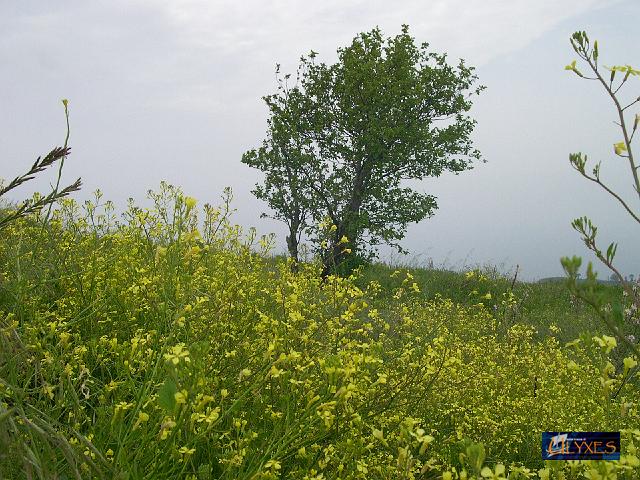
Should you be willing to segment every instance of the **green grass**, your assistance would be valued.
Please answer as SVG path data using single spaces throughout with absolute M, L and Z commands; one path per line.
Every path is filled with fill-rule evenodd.
M 283 260 L 269 257 L 269 242 L 230 224 L 224 209 L 206 208 L 199 220 L 195 202 L 165 184 L 149 210 L 131 207 L 118 225 L 90 204 L 83 209 L 68 200 L 45 227 L 33 219 L 17 221 L 3 231 L 0 246 L 0 478 L 237 479 L 376 479 L 507 478 L 602 478 L 607 468 L 621 479 L 636 479 L 640 461 L 633 450 L 640 441 L 640 388 L 623 367 L 624 351 L 613 347 L 588 309 L 573 301 L 563 285 L 515 283 L 491 271 L 456 272 L 371 265 L 350 278 L 320 278 L 318 265 L 305 265 L 294 274 Z M 539 458 L 541 430 L 622 430 L 626 447 L 624 462 L 576 465 L 557 463 L 559 470 L 550 472 Z
M 559 333 L 553 333 L 564 342 L 572 341 L 581 334 L 587 332 L 598 334 L 608 333 L 600 320 L 590 307 L 573 297 L 563 282 L 513 282 L 513 278 L 499 272 L 494 268 L 474 269 L 475 275 L 469 279 L 466 271 L 455 271 L 437 268 L 397 267 L 381 263 L 375 263 L 363 268 L 362 275 L 358 280 L 359 284 L 363 285 L 373 280 L 378 281 L 388 294 L 400 285 L 401 279 L 390 277 L 395 270 L 409 271 L 420 286 L 420 297 L 426 300 L 433 300 L 437 298 L 448 298 L 463 305 L 474 305 L 481 302 L 501 321 L 509 326 L 515 323 L 522 323 L 534 327 L 540 337 L 549 336 L 551 326 L 559 328 Z M 505 309 L 501 302 L 510 291 L 515 295 L 515 304 Z M 619 295 L 619 289 L 614 286 L 606 286 L 612 296 Z M 492 294 L 491 299 L 479 298 L 488 293 Z M 482 273 L 484 280 L 478 280 Z

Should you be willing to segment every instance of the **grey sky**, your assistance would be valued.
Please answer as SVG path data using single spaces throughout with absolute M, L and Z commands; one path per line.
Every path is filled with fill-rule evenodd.
M 356 33 L 380 25 L 389 36 L 398 32 L 402 23 L 408 23 L 416 40 L 429 42 L 434 50 L 448 53 L 453 62 L 460 57 L 478 68 L 479 81 L 488 87 L 477 100 L 472 113 L 479 122 L 474 138 L 488 162 L 467 173 L 424 181 L 423 189 L 438 196 L 440 208 L 434 217 L 410 228 L 404 244 L 412 253 L 405 261 L 432 259 L 437 263 L 492 263 L 509 267 L 519 262 L 527 279 L 561 274 L 559 256 L 586 253 L 569 221 L 586 213 L 601 227 L 603 240 L 620 240 L 619 259 L 626 272 L 640 272 L 639 231 L 608 196 L 570 170 L 567 153 L 580 150 L 605 161 L 604 176 L 627 193 L 632 193 L 622 161 L 612 155 L 612 143 L 619 141 L 612 108 L 596 84 L 578 80 L 562 69 L 574 56 L 567 40 L 571 32 L 582 28 L 598 39 L 605 64 L 630 63 L 638 67 L 640 2 L 607 0 L 454 0 L 389 2 L 341 0 L 318 2 L 293 1 L 129 0 L 48 2 L 0 0 L 0 61 L 4 68 L 0 81 L 0 177 L 12 177 L 47 149 L 62 142 L 65 129 L 60 98 L 70 99 L 73 149 L 65 174 L 69 180 L 82 175 L 85 187 L 79 198 L 85 198 L 97 187 L 121 206 L 127 197 L 140 198 L 163 179 L 178 185 L 201 202 L 216 202 L 224 186 L 234 187 L 237 223 L 279 233 L 279 248 L 283 248 L 282 228 L 258 216 L 266 208 L 248 193 L 259 175 L 239 162 L 242 152 L 261 143 L 266 125 L 266 111 L 260 97 L 275 90 L 274 64 L 281 63 L 285 71 L 294 71 L 299 57 L 313 48 L 323 61 L 334 61 L 336 47 L 347 44 Z M 628 90 L 638 95 L 638 80 Z

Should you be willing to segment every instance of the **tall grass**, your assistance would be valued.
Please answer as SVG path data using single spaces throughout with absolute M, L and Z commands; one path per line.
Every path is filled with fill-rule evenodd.
M 629 379 L 609 339 L 589 327 L 588 316 L 555 287 L 518 284 L 478 271 L 463 274 L 373 266 L 347 278 L 320 278 L 319 266 L 309 263 L 293 274 L 286 262 L 268 260 L 272 240 L 231 224 L 228 207 L 202 206 L 173 187 L 166 185 L 149 194 L 154 206 L 145 210 L 132 203 L 120 218 L 100 197 L 82 206 L 66 199 L 43 229 L 39 218 L 19 219 L 4 230 L 0 247 L 0 471 L 5 478 L 186 478 L 198 479 L 349 478 L 596 478 L 600 474 L 634 479 L 638 473 L 638 385 Z M 540 431 L 551 430 L 623 430 L 625 450 L 621 463 L 543 465 L 540 459 Z M 567 346 L 577 330 L 591 332 Z

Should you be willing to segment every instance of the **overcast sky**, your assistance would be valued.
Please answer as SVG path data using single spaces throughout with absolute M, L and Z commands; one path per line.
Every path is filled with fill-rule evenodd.
M 439 209 L 434 217 L 410 228 L 403 245 L 412 253 L 400 261 L 419 263 L 428 260 L 451 267 L 492 263 L 507 271 L 518 263 L 526 279 L 561 275 L 560 256 L 587 253 L 569 222 L 586 213 L 601 227 L 602 241 L 619 240 L 618 258 L 626 273 L 640 273 L 640 231 L 611 198 L 569 168 L 568 153 L 580 150 L 603 162 L 603 177 L 634 199 L 624 161 L 612 155 L 612 144 L 621 138 L 612 122 L 616 113 L 597 84 L 580 80 L 562 69 L 575 57 L 567 39 L 574 30 L 583 29 L 598 40 L 603 63 L 638 65 L 640 3 L 636 0 L 441 0 L 377 1 L 335 0 L 314 2 L 287 0 L 236 1 L 194 0 L 23 1 L 0 0 L 0 132 L 0 176 L 8 179 L 28 167 L 35 157 L 64 140 L 63 97 L 70 100 L 73 153 L 66 166 L 65 179 L 83 178 L 84 190 L 77 197 L 84 200 L 96 187 L 121 206 L 129 196 L 139 199 L 165 179 L 201 201 L 215 203 L 226 185 L 235 191 L 236 222 L 263 232 L 278 232 L 279 249 L 284 249 L 283 228 L 258 216 L 266 207 L 249 194 L 259 175 L 239 162 L 242 152 L 259 145 L 264 136 L 267 112 L 260 97 L 275 91 L 274 64 L 293 72 L 300 56 L 314 49 L 326 63 L 336 60 L 335 48 L 348 44 L 357 33 L 379 25 L 387 35 L 395 35 L 404 22 L 419 42 L 427 41 L 436 52 L 447 52 L 453 63 L 460 57 L 476 67 L 480 82 L 487 86 L 471 112 L 479 122 L 473 138 L 487 161 L 470 172 L 423 181 L 422 188 L 438 197 Z M 628 87 L 629 95 L 640 93 L 640 79 Z

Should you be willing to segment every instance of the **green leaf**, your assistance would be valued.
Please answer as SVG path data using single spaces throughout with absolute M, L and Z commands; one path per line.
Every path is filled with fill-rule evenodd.
M 634 368 L 638 365 L 638 361 L 636 360 L 632 357 L 627 357 L 623 360 L 624 370 L 624 375 L 626 375 L 630 370 Z
M 493 472 L 492 471 L 489 467 L 483 467 L 481 473 L 482 477 L 489 478 L 493 476 Z
M 481 443 L 473 443 L 466 448 L 466 454 L 472 466 L 477 473 L 481 472 L 486 456 L 485 446 Z
M 618 326 L 622 326 L 624 322 L 623 306 L 622 305 L 619 301 L 617 301 L 611 304 L 611 315 L 614 321 Z
M 608 248 L 607 251 L 606 257 L 608 262 L 611 264 L 615 256 L 617 248 L 617 244 L 615 243 L 611 243 Z
M 622 141 L 614 144 L 614 151 L 616 155 L 620 155 L 620 156 L 625 152 L 627 152 L 627 147 L 624 141 Z
M 570 258 L 568 257 L 564 257 L 561 259 L 561 263 L 564 269 L 570 278 L 576 278 L 579 270 L 582 263 L 582 258 L 574 256 Z
M 580 153 L 575 153 L 569 155 L 570 164 L 578 171 L 583 174 L 585 170 L 585 166 L 587 162 L 587 156 Z
M 629 76 L 636 76 L 640 75 L 640 71 L 635 69 L 630 65 L 625 65 L 623 68 L 625 72 L 625 78 L 623 79 L 627 80 Z
M 177 392 L 177 387 L 175 383 L 171 378 L 167 378 L 164 383 L 160 388 L 158 394 L 158 404 L 163 408 L 169 413 L 173 413 L 176 403 L 175 395 Z

